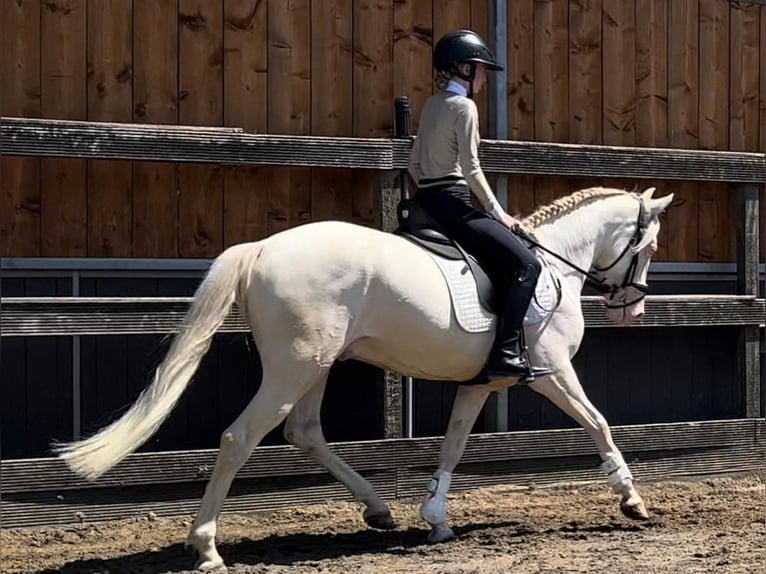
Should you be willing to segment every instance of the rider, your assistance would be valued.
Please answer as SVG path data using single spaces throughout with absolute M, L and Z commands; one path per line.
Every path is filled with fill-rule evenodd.
M 409 172 L 417 187 L 414 199 L 424 209 L 487 270 L 495 285 L 512 288 L 510 296 L 505 296 L 494 345 L 484 370 L 485 377 L 491 379 L 521 377 L 527 382 L 552 371 L 531 365 L 521 342 L 523 319 L 534 292 L 541 269 L 540 263 L 516 235 L 509 230 L 517 221 L 505 212 L 490 188 L 479 163 L 478 148 L 480 141 L 477 107 L 472 98 L 485 86 L 487 70 L 502 70 L 484 41 L 471 30 L 458 30 L 444 35 L 434 47 L 433 64 L 437 72 L 437 84 L 440 91 L 429 97 L 423 108 L 418 131 L 410 157 Z M 471 191 L 483 207 L 473 206 Z

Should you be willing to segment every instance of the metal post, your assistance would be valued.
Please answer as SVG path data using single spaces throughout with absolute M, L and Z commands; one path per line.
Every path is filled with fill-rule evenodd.
M 759 187 L 753 184 L 739 186 L 737 190 L 738 197 L 737 204 L 737 293 L 743 295 L 758 297 L 759 228 Z M 745 326 L 740 329 L 738 349 L 739 378 L 741 385 L 740 412 L 747 418 L 760 416 L 760 339 L 758 326 Z
M 491 32 L 490 44 L 497 61 L 505 70 L 492 73 L 490 81 L 491 88 L 489 102 L 491 138 L 502 140 L 508 137 L 507 87 L 507 0 L 492 0 L 489 15 L 489 28 Z M 508 390 L 502 390 L 491 395 L 487 402 L 487 426 L 490 431 L 502 432 L 508 430 Z M 501 205 L 506 209 L 508 208 L 508 197 L 507 176 L 498 173 L 494 190 Z
M 407 138 L 411 137 L 410 126 L 411 109 L 408 97 L 404 96 L 396 97 L 395 104 L 395 135 L 399 138 Z M 414 409 L 413 402 L 414 400 L 413 379 L 409 376 L 402 377 L 405 393 L 406 412 L 405 419 L 406 438 L 412 438 L 414 429 Z M 401 169 L 399 175 L 399 180 L 402 199 L 409 199 L 410 195 L 408 174 L 406 169 Z
M 72 337 L 72 436 L 75 440 L 81 438 L 81 342 L 79 334 Z M 72 296 L 77 298 L 80 294 L 80 272 L 75 270 L 72 274 Z

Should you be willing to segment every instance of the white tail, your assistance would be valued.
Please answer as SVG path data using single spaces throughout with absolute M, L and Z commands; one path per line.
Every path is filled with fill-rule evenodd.
M 53 452 L 66 461 L 72 470 L 89 479 L 97 478 L 147 441 L 157 430 L 170 413 L 188 385 L 200 362 L 210 346 L 212 338 L 227 316 L 237 296 L 240 280 L 251 272 L 261 249 L 260 244 L 248 243 L 230 247 L 217 258 L 195 294 L 193 302 L 162 364 L 158 367 L 153 381 L 140 395 L 136 401 L 123 416 L 87 439 L 70 443 L 54 445 Z

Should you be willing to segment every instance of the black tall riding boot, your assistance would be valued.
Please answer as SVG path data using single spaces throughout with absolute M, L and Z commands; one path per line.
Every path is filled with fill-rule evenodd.
M 499 323 L 497 327 L 495 342 L 483 374 L 487 378 L 491 380 L 497 379 L 518 378 L 525 383 L 531 382 L 538 378 L 553 373 L 550 369 L 532 366 L 523 336 L 523 319 L 532 296 L 527 294 L 528 289 L 512 289 L 506 297 L 503 312 L 498 318 Z M 534 283 L 531 290 L 534 294 Z

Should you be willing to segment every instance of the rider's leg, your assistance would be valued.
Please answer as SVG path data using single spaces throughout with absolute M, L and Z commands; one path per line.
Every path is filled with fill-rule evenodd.
M 514 263 L 515 275 L 511 274 L 508 288 L 498 320 L 495 342 L 486 367 L 484 375 L 491 380 L 520 376 L 526 383 L 552 372 L 548 369 L 532 366 L 524 347 L 522 333 L 524 316 L 533 297 L 542 266 L 537 259 L 516 235 L 510 233 L 502 223 L 490 218 L 471 218 L 466 222 L 476 235 L 491 238 L 493 242 L 488 242 L 487 249 L 491 251 L 497 250 L 496 258 L 504 257 Z
M 521 378 L 526 382 L 551 373 L 547 369 L 531 367 L 521 341 L 524 316 L 534 293 L 541 268 L 540 263 L 518 236 L 514 235 L 503 223 L 467 204 L 465 189 L 454 186 L 441 191 L 419 190 L 415 197 L 418 201 L 446 230 L 457 241 L 480 262 L 492 279 L 496 289 L 506 293 L 503 299 L 495 343 L 485 371 L 481 376 L 489 379 Z M 504 286 L 509 282 L 510 277 L 510 289 Z

